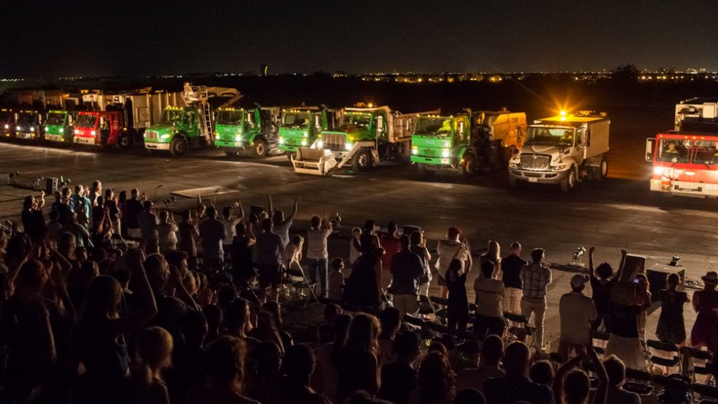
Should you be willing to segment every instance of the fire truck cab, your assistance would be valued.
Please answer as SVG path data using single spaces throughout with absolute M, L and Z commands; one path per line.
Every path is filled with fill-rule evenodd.
M 117 145 L 118 139 L 127 130 L 124 126 L 122 115 L 120 111 L 93 111 L 89 112 L 79 112 L 74 127 L 74 136 L 73 143 L 98 146 L 113 146 Z
M 655 138 L 647 138 L 645 155 L 646 161 L 652 162 L 652 173 L 650 181 L 650 190 L 675 195 L 698 197 L 718 197 L 718 134 L 714 134 L 695 132 L 676 132 L 672 132 L 658 134 Z

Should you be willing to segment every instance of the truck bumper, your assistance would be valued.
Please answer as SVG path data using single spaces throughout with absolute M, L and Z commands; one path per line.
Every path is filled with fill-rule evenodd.
M 21 139 L 27 139 L 29 140 L 38 138 L 38 136 L 36 133 L 32 132 L 16 132 L 16 138 Z
M 674 180 L 672 181 L 668 180 L 664 181 L 660 179 L 650 179 L 650 190 L 675 195 L 697 197 L 709 197 L 713 198 L 718 197 L 718 184 L 713 184 L 678 181 Z
M 417 163 L 427 165 L 427 169 L 429 166 L 442 167 L 447 166 L 451 168 L 451 158 L 444 158 L 428 157 L 418 156 L 412 155 L 410 159 L 411 159 L 412 163 Z
M 514 179 L 531 183 L 558 184 L 567 177 L 569 172 L 568 170 L 562 171 L 532 171 L 516 169 L 509 169 L 509 175 L 513 177 Z
M 283 152 L 287 152 L 292 153 L 296 152 L 299 147 L 298 146 L 290 145 L 279 144 L 277 149 Z
M 77 144 L 91 145 L 94 146 L 96 145 L 96 139 L 93 137 L 79 137 L 75 136 L 73 140 L 74 143 Z
M 170 143 L 149 142 L 145 140 L 144 144 L 146 149 L 157 150 L 170 150 Z
M 45 140 L 55 142 L 66 142 L 65 138 L 63 135 L 57 134 L 47 134 L 46 132 L 45 136 Z
M 246 145 L 242 142 L 226 141 L 220 141 L 218 140 L 214 142 L 215 146 L 223 148 L 244 149 L 245 149 Z

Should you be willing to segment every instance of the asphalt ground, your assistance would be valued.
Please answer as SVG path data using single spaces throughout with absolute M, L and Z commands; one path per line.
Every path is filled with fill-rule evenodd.
M 609 178 L 602 182 L 584 181 L 568 194 L 562 194 L 556 186 L 528 186 L 518 190 L 509 189 L 506 171 L 479 176 L 470 180 L 452 176 L 421 177 L 412 165 L 390 165 L 378 167 L 363 175 L 343 170 L 330 177 L 295 174 L 287 157 L 281 155 L 259 160 L 244 158 L 227 159 L 221 151 L 213 149 L 191 151 L 187 157 L 173 158 L 168 155 L 150 156 L 143 148 L 128 151 L 59 145 L 43 145 L 7 141 L 0 143 L 0 172 L 20 171 L 19 185 L 29 185 L 35 176 L 71 178 L 71 185 L 101 180 L 105 188 L 124 190 L 136 187 L 155 200 L 158 207 L 175 192 L 216 186 L 235 191 L 204 198 L 222 206 L 241 200 L 246 208 L 252 205 L 266 205 L 266 195 L 273 195 L 275 206 L 289 213 L 294 198 L 301 197 L 299 213 L 292 231 L 304 232 L 313 214 L 342 217 L 342 230 L 330 239 L 330 256 L 348 256 L 348 236 L 350 229 L 371 218 L 383 226 L 392 219 L 401 225 L 422 226 L 431 249 L 451 225 L 460 227 L 476 253 L 480 253 L 489 239 L 498 241 L 506 252 L 511 241 L 521 241 L 527 258 L 532 248 L 541 247 L 547 249 L 547 261 L 561 265 L 569 264 L 577 247 L 597 246 L 596 259 L 618 265 L 621 248 L 646 257 L 646 267 L 669 262 L 674 254 L 680 256 L 688 280 L 696 280 L 708 270 L 718 270 L 718 256 L 714 247 L 718 238 L 716 200 L 661 196 L 647 190 L 651 167 L 643 159 L 645 138 L 671 126 L 670 108 L 609 110 L 612 121 Z M 560 296 L 569 291 L 570 271 L 554 270 L 554 282 L 549 288 L 545 339 L 555 347 L 559 332 L 558 304 Z M 3 185 L 0 189 L 0 220 L 18 220 L 23 199 L 34 191 Z M 196 206 L 196 199 L 176 196 L 176 201 L 166 206 L 176 212 Z M 319 308 L 292 314 L 300 323 L 311 323 L 316 318 Z M 648 337 L 653 338 L 660 309 L 648 316 Z M 695 318 L 694 310 L 687 304 L 685 313 L 688 334 Z M 471 297 L 475 270 L 467 283 Z M 435 284 L 431 294 L 439 293 Z

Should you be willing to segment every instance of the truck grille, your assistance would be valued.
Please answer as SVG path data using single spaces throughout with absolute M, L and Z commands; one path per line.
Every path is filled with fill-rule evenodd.
M 158 132 L 152 131 L 146 131 L 145 134 L 145 138 L 149 140 L 158 140 L 159 136 L 158 137 Z
M 346 136 L 345 134 L 324 134 L 322 137 L 323 144 L 323 148 L 331 150 L 345 150 Z
M 520 160 L 521 164 L 521 168 L 533 170 L 549 170 L 550 156 L 544 155 L 540 155 L 530 154 L 528 155 L 521 155 Z

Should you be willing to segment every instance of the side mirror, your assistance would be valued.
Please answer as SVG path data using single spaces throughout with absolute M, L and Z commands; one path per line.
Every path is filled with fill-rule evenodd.
M 383 117 L 379 116 L 377 119 L 377 129 L 378 131 L 382 131 L 384 128 L 384 126 Z
M 656 139 L 654 138 L 648 138 L 646 139 L 645 160 L 648 162 L 653 162 L 654 158 L 655 143 Z
M 464 121 L 460 121 L 459 123 L 458 134 L 462 137 L 463 137 L 464 131 L 465 126 Z

